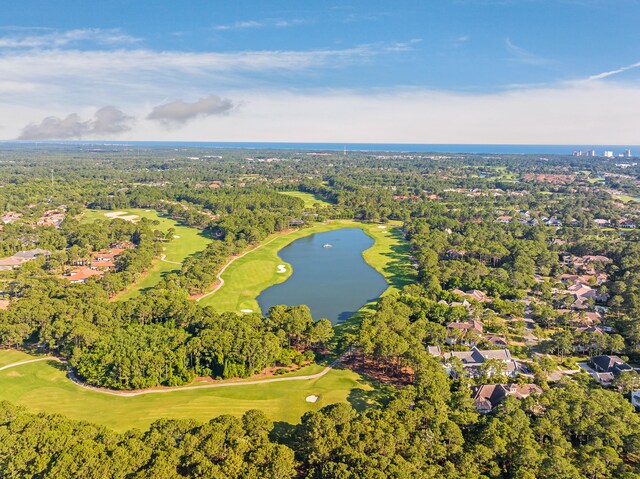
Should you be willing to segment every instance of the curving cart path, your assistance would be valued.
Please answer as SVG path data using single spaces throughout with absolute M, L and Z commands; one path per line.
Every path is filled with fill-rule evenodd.
M 72 382 L 78 386 L 95 392 L 124 397 L 132 397 L 150 394 L 157 394 L 199 389 L 205 389 L 236 386 L 254 385 L 277 382 L 310 380 L 322 377 L 328 373 L 334 366 L 340 362 L 342 358 L 339 358 L 331 364 L 318 373 L 310 375 L 266 379 L 245 381 L 234 381 L 200 385 L 159 388 L 155 388 L 133 391 L 119 391 L 103 388 L 91 386 L 83 383 L 69 370 L 68 377 Z M 2 367 L 0 367 L 0 371 L 19 366 L 40 361 L 49 360 L 62 362 L 59 358 L 49 356 L 40 358 L 13 363 Z

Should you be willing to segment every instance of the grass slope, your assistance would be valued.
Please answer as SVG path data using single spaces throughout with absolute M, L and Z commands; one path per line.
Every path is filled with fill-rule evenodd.
M 408 244 L 403 241 L 399 223 L 388 224 L 384 229 L 375 224 L 362 223 L 350 220 L 336 220 L 329 223 L 324 223 L 290 233 L 272 236 L 264 241 L 263 246 L 234 261 L 221 276 L 225 284 L 216 292 L 204 298 L 199 302 L 204 306 L 210 305 L 218 311 L 229 311 L 238 312 L 244 309 L 250 309 L 256 312 L 260 310 L 256 299 L 260 292 L 272 285 L 285 281 L 292 273 L 291 266 L 283 261 L 278 255 L 278 251 L 295 240 L 312 234 L 344 228 L 360 228 L 375 240 L 374 245 L 363 253 L 365 261 L 384 275 L 390 285 L 386 293 L 399 290 L 403 286 L 411 281 L 415 273 L 408 258 Z M 286 273 L 278 273 L 276 267 L 281 264 L 286 265 Z
M 182 419 L 188 418 L 205 421 L 222 414 L 241 415 L 248 410 L 256 408 L 264 411 L 272 420 L 297 423 L 305 412 L 319 409 L 329 404 L 348 401 L 360 409 L 372 401 L 376 393 L 367 393 L 373 388 L 353 372 L 347 369 L 334 369 L 322 377 L 315 379 L 207 389 L 179 391 L 161 394 L 151 394 L 133 397 L 120 397 L 84 389 L 71 382 L 66 376 L 63 365 L 52 361 L 42 361 L 0 371 L 0 400 L 7 400 L 27 407 L 32 411 L 62 414 L 70 418 L 98 423 L 119 431 L 135 428 L 145 429 L 154 421 L 161 418 Z M 32 358 L 25 354 L 12 351 L 0 351 L 0 363 Z M 298 371 L 295 375 L 312 374 L 320 371 L 322 366 L 314 365 Z M 311 394 L 321 397 L 316 403 L 309 403 L 304 399 Z
M 297 191 L 284 191 L 279 193 L 286 195 L 302 199 L 304 202 L 304 208 L 312 208 L 317 204 L 321 207 L 326 207 L 332 204 L 320 196 L 315 194 Z
M 0 367 L 19 362 L 24 361 L 35 359 L 38 357 L 32 356 L 23 352 L 9 349 L 7 350 L 0 350 Z
M 160 282 L 163 276 L 170 272 L 180 270 L 180 265 L 175 263 L 180 263 L 190 256 L 196 254 L 204 249 L 211 240 L 199 229 L 183 225 L 171 218 L 159 215 L 155 210 L 133 209 L 122 210 L 128 215 L 134 215 L 158 221 L 156 228 L 166 233 L 170 228 L 174 228 L 176 237 L 167 243 L 163 252 L 166 256 L 166 261 L 154 260 L 147 272 L 141 279 L 129 287 L 125 292 L 118 295 L 117 300 L 126 300 L 138 295 L 143 291 L 150 289 Z M 83 221 L 94 221 L 98 219 L 108 219 L 105 214 L 111 212 L 103 210 L 87 210 L 83 215 Z

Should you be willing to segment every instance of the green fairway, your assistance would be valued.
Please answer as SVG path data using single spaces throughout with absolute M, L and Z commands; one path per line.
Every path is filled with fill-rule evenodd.
M 279 193 L 286 195 L 302 199 L 304 202 L 304 207 L 309 208 L 313 207 L 317 205 L 321 207 L 328 207 L 331 203 L 327 201 L 318 195 L 304 192 L 296 191 L 284 191 Z
M 171 228 L 175 229 L 174 237 L 171 241 L 166 243 L 164 252 L 165 259 L 155 259 L 144 276 L 125 291 L 117 296 L 117 300 L 125 300 L 134 297 L 158 284 L 165 274 L 180 269 L 180 264 L 189 256 L 196 254 L 204 249 L 211 240 L 199 229 L 183 225 L 171 218 L 159 215 L 156 210 L 132 209 L 116 210 L 125 214 L 118 217 L 136 215 L 140 218 L 144 217 L 158 222 L 155 228 L 165 233 Z M 115 212 L 103 210 L 87 210 L 83 215 L 83 221 L 94 221 L 98 219 L 108 219 L 107 214 Z
M 640 202 L 640 197 L 636 197 L 628 195 L 613 195 L 614 198 L 625 203 L 632 202 Z
M 256 408 L 265 412 L 272 420 L 297 423 L 305 412 L 319 409 L 329 404 L 351 400 L 354 406 L 364 407 L 362 396 L 372 388 L 355 373 L 347 369 L 333 369 L 320 378 L 307 380 L 276 382 L 262 384 L 157 393 L 133 397 L 121 397 L 84 389 L 68 379 L 62 365 L 53 361 L 41 361 L 0 371 L 0 400 L 7 400 L 24 406 L 33 411 L 62 414 L 70 418 L 98 423 L 119 431 L 135 428 L 146 429 L 150 423 L 160 418 L 183 419 L 188 418 L 205 421 L 222 414 L 241 415 L 248 410 Z M 24 354 L 11 351 L 0 351 L 0 362 L 14 362 L 12 358 L 22 360 L 32 358 Z M 322 370 L 322 366 L 314 365 L 298 371 L 295 375 L 313 374 Z M 316 403 L 307 402 L 305 397 L 316 394 L 320 398 Z
M 19 362 L 24 361 L 31 360 L 37 358 L 36 356 L 32 356 L 23 352 L 9 349 L 10 350 L 6 350 L 0 349 L 0 367 Z
M 209 305 L 220 311 L 235 311 L 247 310 L 260 311 L 256 299 L 260 292 L 272 285 L 285 281 L 291 274 L 291 266 L 279 258 L 278 251 L 296 239 L 316 233 L 344 228 L 360 228 L 375 240 L 374 245 L 363 253 L 364 260 L 384 275 L 390 285 L 387 292 L 396 291 L 413 279 L 415 272 L 409 260 L 408 245 L 403 239 L 398 223 L 382 225 L 363 223 L 350 220 L 338 220 L 328 223 L 322 223 L 286 234 L 272 236 L 265 241 L 262 246 L 231 263 L 221 276 L 224 281 L 223 285 L 218 291 L 203 298 L 200 302 L 203 306 Z M 285 265 L 286 273 L 277 272 L 278 265 Z

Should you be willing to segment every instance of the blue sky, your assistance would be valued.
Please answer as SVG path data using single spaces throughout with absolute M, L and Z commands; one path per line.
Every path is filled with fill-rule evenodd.
M 4 5 L 0 13 L 0 138 L 50 139 L 111 139 L 233 141 L 340 141 L 445 143 L 637 143 L 640 90 L 640 2 L 636 0 L 565 0 L 315 1 L 149 1 L 23 0 Z

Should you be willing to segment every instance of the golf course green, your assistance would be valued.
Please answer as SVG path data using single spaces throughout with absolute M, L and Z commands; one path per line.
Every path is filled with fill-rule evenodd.
M 44 360 L 0 370 L 0 401 L 7 400 L 24 406 L 33 411 L 62 414 L 70 418 L 98 423 L 120 432 L 133 428 L 145 429 L 154 421 L 161 418 L 208 420 L 219 415 L 228 414 L 239 416 L 250 409 L 261 409 L 274 421 L 297 423 L 305 412 L 319 409 L 331 403 L 350 401 L 362 405 L 363 396 L 372 387 L 349 369 L 332 369 L 320 377 L 313 379 L 291 380 L 258 384 L 182 390 L 174 387 L 171 392 L 146 394 L 132 397 L 125 397 L 83 388 L 66 377 L 65 365 L 52 360 Z M 5 365 L 37 358 L 18 351 L 0 349 L 0 364 Z M 323 371 L 323 366 L 313 364 L 287 376 L 313 375 Z M 308 402 L 306 398 L 312 395 L 319 396 L 317 402 Z
M 119 431 L 135 428 L 144 429 L 159 418 L 208 420 L 221 414 L 241 415 L 249 409 L 261 409 L 274 421 L 297 423 L 305 412 L 319 409 L 329 404 L 348 401 L 359 409 L 366 406 L 376 394 L 372 386 L 353 371 L 339 367 L 326 369 L 323 365 L 314 364 L 282 376 L 258 379 L 256 384 L 243 384 L 257 379 L 228 382 L 212 387 L 210 381 L 197 381 L 185 387 L 164 389 L 135 396 L 118 395 L 112 391 L 99 391 L 80 386 L 67 377 L 67 366 L 57 361 L 12 350 L 0 350 L 0 399 L 25 406 L 32 411 L 61 414 L 73 419 L 95 422 Z M 271 236 L 251 250 L 231 261 L 221 275 L 224 282 L 221 289 L 201 298 L 202 305 L 211 305 L 220 311 L 259 310 L 255 299 L 263 289 L 287 278 L 291 273 L 290 265 L 285 265 L 285 273 L 278 273 L 278 266 L 283 264 L 277 252 L 296 239 L 320 232 L 346 228 L 360 228 L 374 240 L 373 246 L 362 253 L 364 260 L 380 272 L 390 284 L 384 294 L 396 291 L 413 279 L 415 272 L 409 259 L 409 245 L 404 241 L 399 222 L 382 225 L 345 220 L 338 220 L 327 223 L 318 223 L 308 228 Z M 179 225 L 172 219 L 159 216 L 155 211 L 129 209 L 118 215 L 145 217 L 159 220 L 158 229 L 165 231 L 174 228 L 176 237 L 166 245 L 166 260 L 178 263 L 188 256 L 202 250 L 210 240 L 197 229 Z M 164 272 L 176 269 L 179 265 L 157 259 L 148 274 L 118 298 L 125 299 L 157 284 Z M 104 218 L 105 211 L 85 212 L 85 222 Z M 307 400 L 317 395 L 317 402 Z
M 304 202 L 304 208 L 311 208 L 318 204 L 321 207 L 326 207 L 332 204 L 324 199 L 318 195 L 310 193 L 298 191 L 284 191 L 280 193 L 285 195 L 302 199 Z
M 399 223 L 391 223 L 384 225 L 365 223 L 349 220 L 335 220 L 330 222 L 315 224 L 310 227 L 283 234 L 277 234 L 268 238 L 257 247 L 229 263 L 220 276 L 223 281 L 222 285 L 200 298 L 199 302 L 204 306 L 212 306 L 218 311 L 225 312 L 260 311 L 256 298 L 267 287 L 285 281 L 292 273 L 291 266 L 281 260 L 277 252 L 295 240 L 312 234 L 344 228 L 359 228 L 374 239 L 374 245 L 362 253 L 366 262 L 381 273 L 390 285 L 385 294 L 397 291 L 410 282 L 415 274 L 409 259 L 408 245 L 403 239 Z M 284 265 L 285 272 L 279 272 L 278 265 Z
M 123 218 L 135 221 L 140 218 L 146 218 L 159 222 L 155 228 L 166 233 L 170 228 L 174 228 L 174 238 L 165 245 L 162 257 L 154 260 L 145 274 L 137 281 L 131 285 L 123 292 L 116 296 L 115 300 L 125 300 L 135 297 L 143 291 L 150 289 L 160 282 L 163 276 L 170 272 L 179 270 L 183 261 L 188 257 L 204 250 L 211 239 L 204 234 L 202 230 L 183 225 L 171 218 L 160 215 L 156 210 L 132 209 L 123 209 L 118 211 L 100 210 L 87 210 L 83 215 L 83 221 L 94 221 L 98 219 L 109 219 L 109 215 L 116 218 Z

